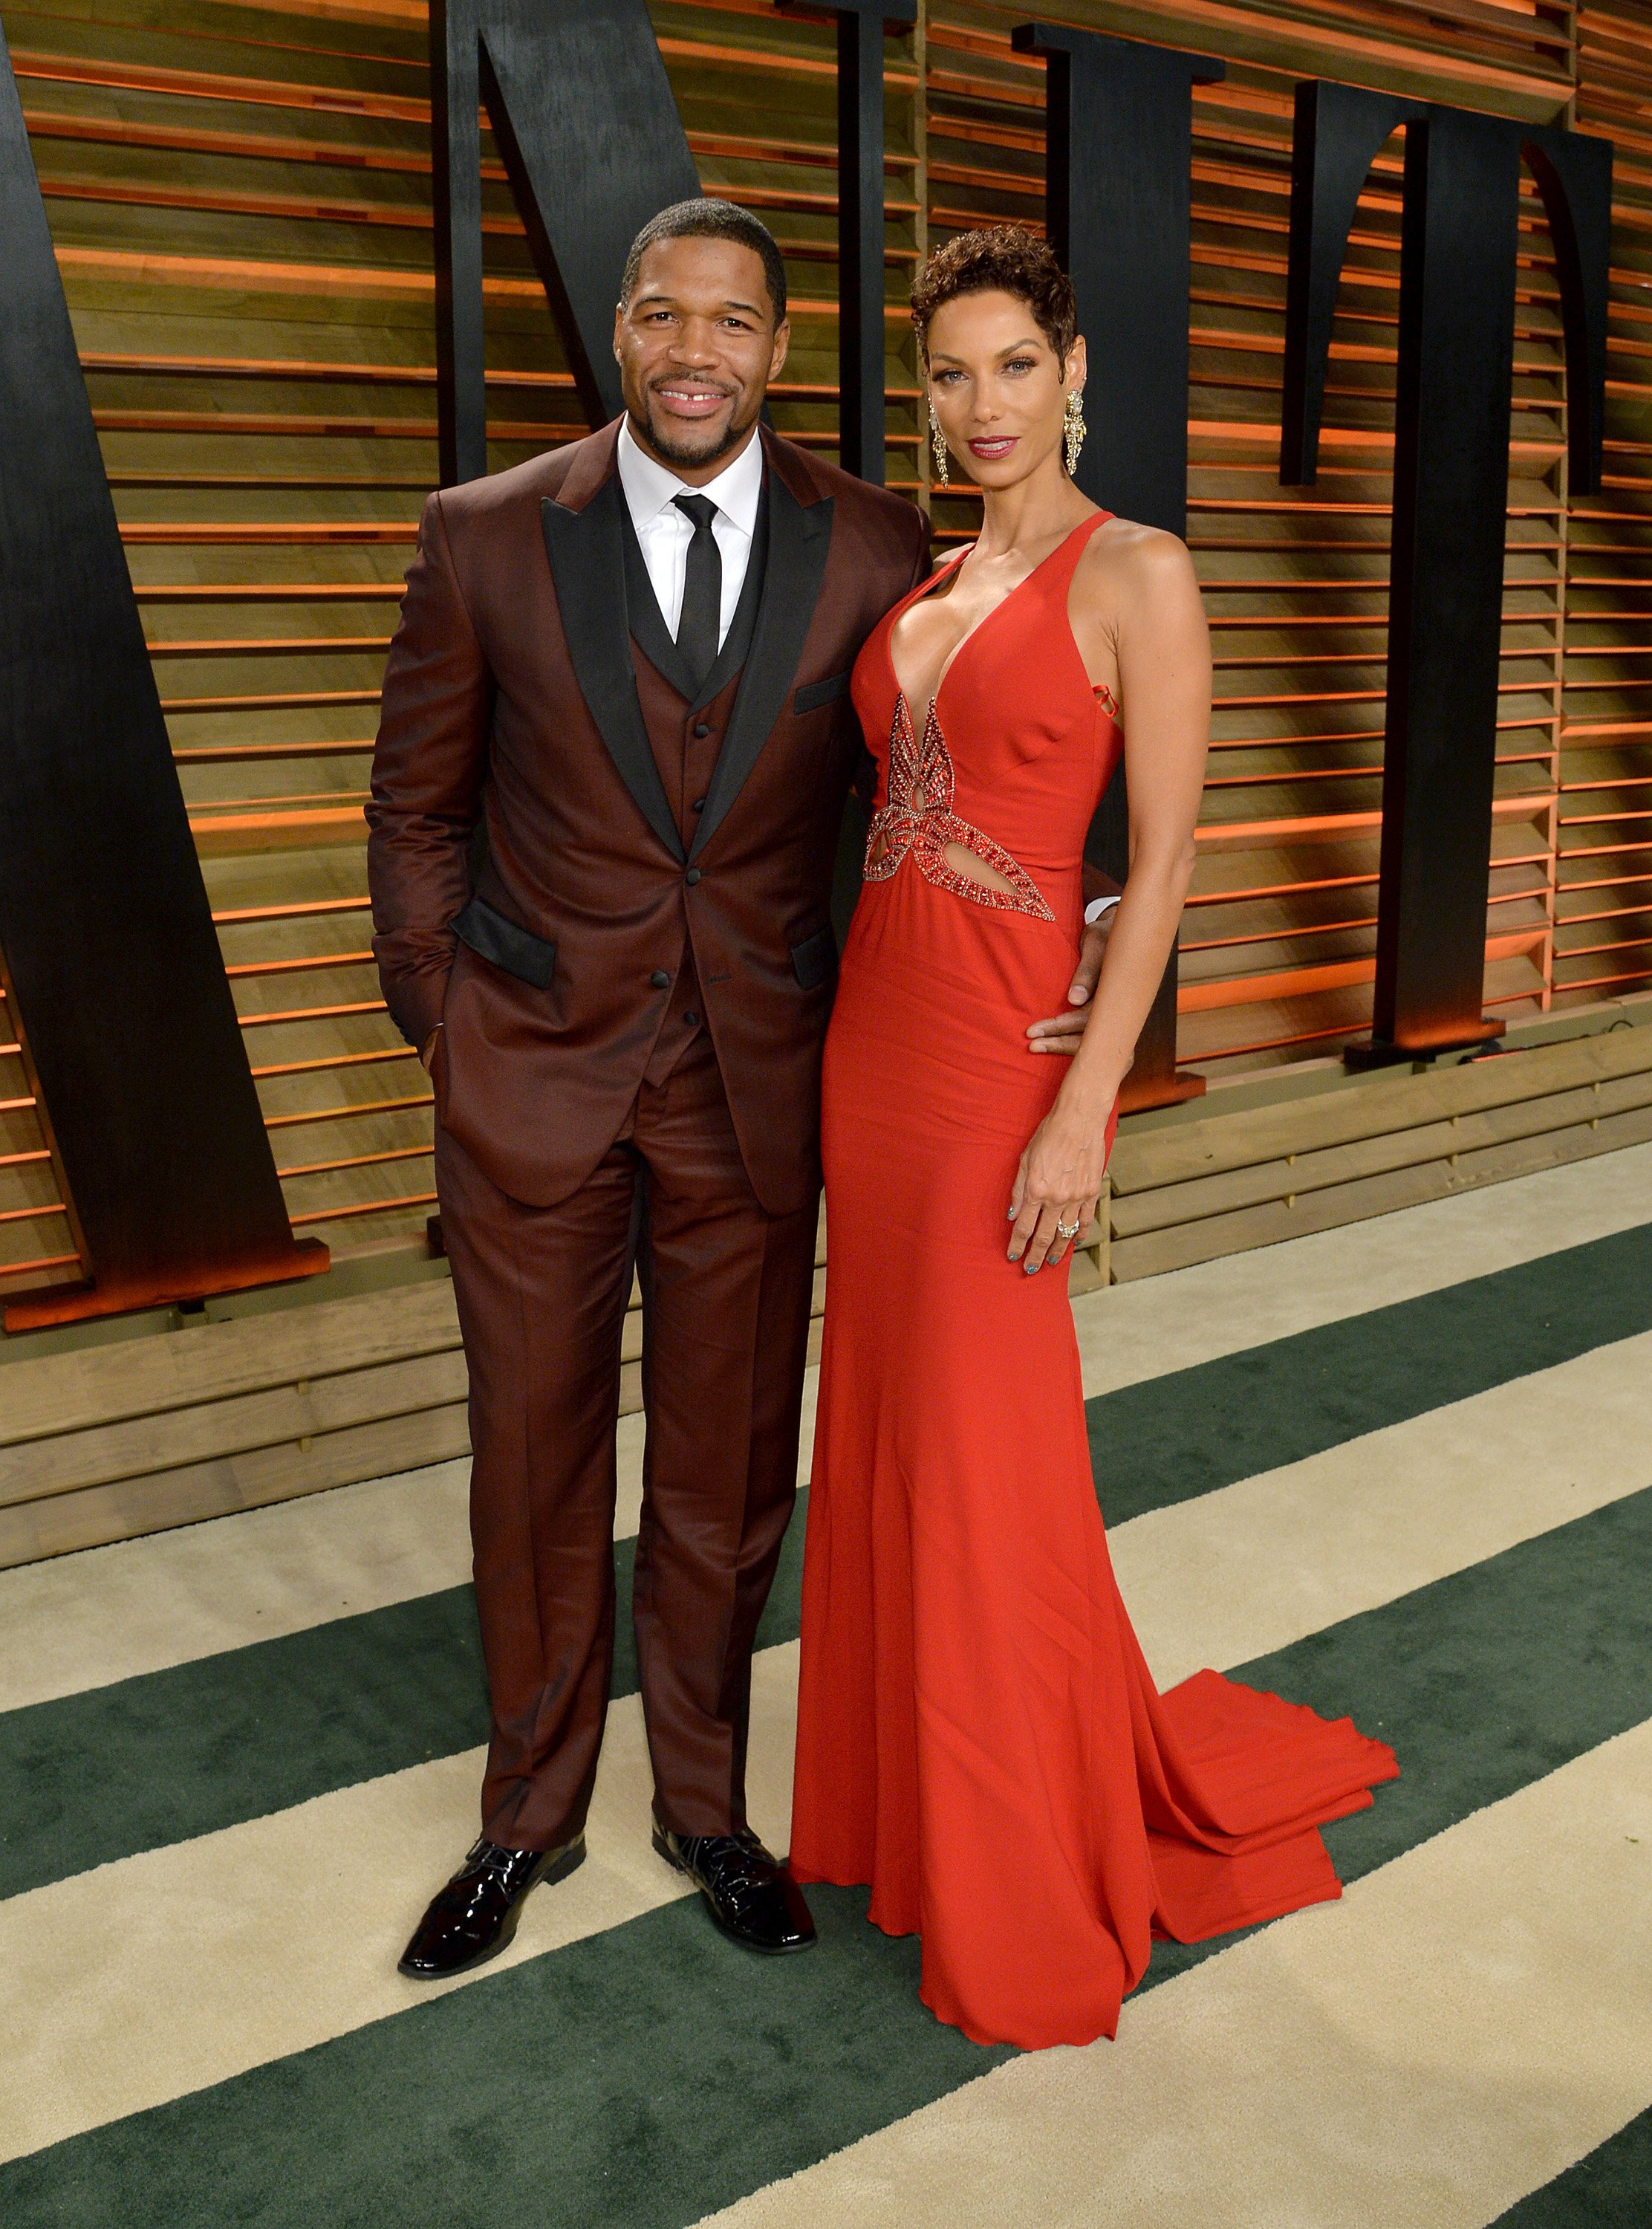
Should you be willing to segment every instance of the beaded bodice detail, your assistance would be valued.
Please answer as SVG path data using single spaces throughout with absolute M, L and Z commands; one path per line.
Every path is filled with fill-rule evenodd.
M 869 824 L 864 870 L 867 881 L 890 880 L 909 857 L 926 880 L 936 886 L 990 909 L 1024 913 L 1049 922 L 1056 918 L 1029 874 L 1001 845 L 952 812 L 956 773 L 932 697 L 920 742 L 904 692 L 897 696 L 891 730 L 886 803 Z M 945 856 L 948 845 L 959 845 L 1010 887 L 999 888 L 950 864 Z

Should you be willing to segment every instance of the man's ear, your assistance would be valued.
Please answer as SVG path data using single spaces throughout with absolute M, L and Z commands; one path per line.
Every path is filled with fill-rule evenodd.
M 768 378 L 772 379 L 777 377 L 785 363 L 789 349 L 790 328 L 788 320 L 782 320 L 776 329 Z
M 624 317 L 624 304 L 616 305 L 612 344 L 613 353 L 617 362 L 622 361 L 621 353 L 621 337 Z

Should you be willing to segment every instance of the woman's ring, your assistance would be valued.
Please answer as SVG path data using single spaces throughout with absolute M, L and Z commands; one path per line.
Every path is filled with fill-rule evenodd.
M 1056 1226 L 1056 1236 L 1065 1240 L 1070 1240 L 1075 1237 L 1081 1226 L 1077 1221 L 1070 1226 L 1059 1220 Z

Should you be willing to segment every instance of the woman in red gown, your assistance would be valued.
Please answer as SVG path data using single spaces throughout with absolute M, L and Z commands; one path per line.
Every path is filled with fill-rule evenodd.
M 1205 1672 L 1159 1695 L 1116 1589 L 1092 1479 L 1064 1257 L 1095 1210 L 1123 1077 L 1163 968 L 1188 885 L 1209 716 L 1208 642 L 1190 559 L 1180 541 L 1100 512 L 1073 485 L 1065 458 L 1085 369 L 1069 284 L 1044 246 L 1008 227 L 955 239 L 925 266 L 912 298 L 938 435 L 983 488 L 981 538 L 895 608 L 868 642 L 854 676 L 854 698 L 880 773 L 862 895 L 848 935 L 826 1055 L 823 1112 L 829 1276 L 804 1577 L 792 1867 L 799 1879 L 872 1884 L 871 1920 L 890 1934 L 920 1934 L 924 2002 L 977 2041 L 1034 2047 L 1110 2036 L 1156 1935 L 1197 1941 L 1339 1894 L 1319 1827 L 1361 1807 L 1396 1768 L 1391 1751 L 1353 1728 Z M 1073 981 L 1081 930 L 1083 842 L 1121 750 L 1129 769 L 1132 870 L 1076 1057 L 1036 1057 L 1033 1018 L 1055 1013 Z

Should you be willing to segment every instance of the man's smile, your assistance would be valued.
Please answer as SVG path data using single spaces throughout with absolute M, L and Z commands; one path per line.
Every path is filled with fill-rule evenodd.
M 695 383 L 682 382 L 656 383 L 650 389 L 651 396 L 675 415 L 701 419 L 713 415 L 733 398 L 733 389 L 710 388 Z

